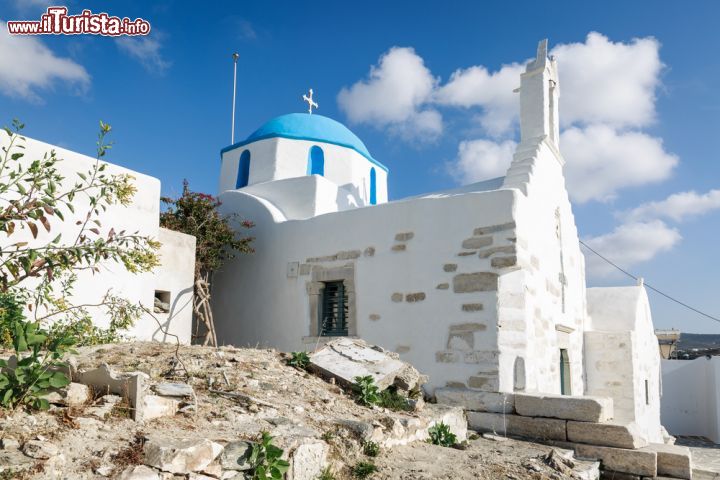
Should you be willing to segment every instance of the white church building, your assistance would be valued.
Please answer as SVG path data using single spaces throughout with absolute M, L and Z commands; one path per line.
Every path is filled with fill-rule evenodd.
M 547 57 L 547 43 L 541 42 L 536 58 L 519 78 L 520 142 L 505 176 L 462 187 L 388 202 L 387 168 L 374 157 L 360 139 L 339 122 L 313 113 L 294 113 L 271 119 L 246 139 L 222 150 L 219 189 L 224 213 L 253 221 L 256 253 L 231 260 L 214 279 L 213 302 L 218 339 L 226 344 L 276 347 L 285 351 L 310 350 L 337 336 L 359 337 L 394 351 L 430 377 L 429 393 L 446 386 L 484 392 L 532 392 L 613 397 L 616 421 L 637 422 L 650 441 L 661 442 L 659 353 L 644 287 L 586 288 L 584 260 L 563 174 L 564 160 L 560 152 L 558 111 L 559 85 L 556 61 Z

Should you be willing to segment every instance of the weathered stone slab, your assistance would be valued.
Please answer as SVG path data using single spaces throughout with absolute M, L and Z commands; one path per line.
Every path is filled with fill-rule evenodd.
M 446 388 L 437 388 L 435 391 L 436 402 L 440 404 L 463 407 L 467 410 L 500 413 L 514 413 L 514 395 L 508 393 L 486 392 L 461 388 Z
M 395 384 L 404 389 L 410 390 L 427 380 L 410 365 L 398 359 L 396 354 L 391 354 L 378 347 L 371 346 L 359 339 L 341 338 L 329 342 L 318 351 L 310 355 L 310 362 L 311 368 L 322 376 L 334 378 L 339 382 L 348 385 L 353 385 L 357 376 L 372 376 L 376 384 L 381 390 Z
M 194 397 L 194 392 L 193 388 L 189 385 L 185 383 L 178 383 L 167 382 L 163 383 L 157 384 L 151 388 L 159 395 L 173 397 Z
M 497 253 L 511 254 L 515 254 L 516 250 L 515 245 L 510 245 L 506 246 L 499 246 L 490 248 L 483 250 L 478 253 L 479 258 L 487 258 Z
M 566 396 L 562 395 L 518 393 L 516 397 L 516 410 L 519 415 L 537 417 L 547 417 L 587 422 L 606 422 L 613 418 L 613 403 L 612 398 L 588 396 Z
M 395 240 L 398 241 L 403 242 L 411 240 L 414 236 L 414 232 L 400 232 L 402 233 L 397 233 L 395 236 Z
M 243 441 L 234 441 L 226 445 L 219 458 L 220 464 L 223 469 L 238 471 L 243 471 L 252 469 L 252 464 L 249 462 L 253 444 L 251 442 Z
M 648 446 L 649 443 L 647 439 L 641 432 L 637 425 L 633 423 L 622 424 L 618 423 L 596 423 L 568 421 L 567 430 L 568 441 L 596 445 L 632 449 L 636 449 Z
M 467 411 L 468 423 L 468 428 L 483 432 L 491 432 L 499 434 L 512 435 L 536 439 L 566 441 L 566 421 L 557 419 L 527 417 L 498 413 Z
M 657 452 L 657 475 L 664 475 L 674 478 L 692 480 L 692 454 L 688 447 L 676 445 L 656 444 L 650 444 L 649 446 L 642 449 L 643 451 Z
M 321 474 L 323 469 L 327 463 L 327 458 L 329 451 L 329 447 L 325 442 L 317 441 L 309 441 L 302 444 L 295 449 L 290 458 L 290 468 L 288 474 L 288 478 L 295 480 L 316 480 Z
M 455 275 L 453 279 L 453 291 L 456 293 L 466 293 L 490 291 L 497 291 L 498 283 L 498 274 L 490 272 L 478 272 L 474 273 L 468 273 Z
M 603 469 L 643 476 L 655 477 L 657 474 L 657 453 L 653 451 L 641 450 L 631 450 L 618 448 L 590 445 L 577 444 L 575 447 L 576 456 L 580 458 L 599 460 L 602 462 Z
M 143 450 L 145 457 L 145 464 L 170 473 L 187 474 L 204 470 L 223 450 L 223 446 L 207 439 L 197 438 L 180 439 L 161 436 L 150 436 L 145 443 Z

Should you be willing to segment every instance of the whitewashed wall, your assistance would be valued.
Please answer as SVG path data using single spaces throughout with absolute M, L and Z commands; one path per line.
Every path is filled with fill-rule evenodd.
M 657 338 L 654 333 L 648 298 L 644 287 L 613 287 L 591 288 L 587 290 L 588 312 L 592 320 L 592 330 L 585 335 L 587 394 L 612 396 L 615 401 L 615 415 L 620 420 L 635 421 L 651 440 L 656 442 L 663 441 L 660 429 L 661 382 L 660 377 L 660 356 Z M 647 381 L 647 397 L 645 383 Z
M 716 443 L 720 443 L 720 357 L 713 356 L 709 358 L 703 357 L 692 360 L 662 360 L 662 385 L 663 397 L 661 407 L 661 413 L 662 423 L 672 435 L 704 436 Z
M 222 158 L 219 192 L 235 189 L 240 156 L 244 150 L 249 150 L 251 156 L 249 178 L 249 185 L 278 180 L 307 176 L 309 152 L 312 146 L 318 145 L 324 151 L 324 177 L 346 191 L 352 196 L 353 202 L 356 206 L 370 205 L 370 172 L 373 167 L 376 172 L 376 199 L 378 204 L 387 202 L 387 172 L 352 149 L 328 143 L 280 138 L 271 138 L 258 141 L 224 152 Z
M 432 386 L 443 386 L 448 382 L 468 383 L 471 376 L 488 389 L 497 389 L 497 289 L 481 292 L 453 293 L 453 278 L 460 274 L 499 271 L 491 265 L 492 258 L 479 258 L 477 250 L 463 249 L 463 242 L 472 237 L 475 227 L 505 226 L 490 236 L 495 244 L 512 248 L 513 229 L 507 226 L 513 219 L 516 191 L 508 190 L 416 199 L 328 214 L 301 221 L 282 221 L 282 214 L 265 200 L 249 195 L 240 190 L 221 194 L 222 208 L 254 222 L 255 254 L 241 256 L 224 266 L 216 277 L 213 298 L 219 338 L 226 344 L 272 346 L 286 351 L 312 349 L 317 345 L 317 332 L 311 332 L 308 286 L 313 269 L 350 265 L 354 268 L 357 335 L 398 352 L 431 378 Z M 482 311 L 463 311 L 463 305 L 482 305 Z M 296 277 L 288 276 L 288 270 L 296 262 L 298 272 Z
M 155 274 L 151 272 L 137 275 L 127 272 L 122 265 L 111 262 L 104 262 L 99 273 L 93 274 L 87 270 L 79 272 L 71 301 L 75 304 L 95 304 L 109 291 L 134 303 L 140 303 L 152 309 L 155 290 L 171 290 L 163 281 L 171 279 L 172 275 Z M 99 229 L 102 236 L 112 228 L 118 232 L 124 230 L 129 233 L 133 232 L 156 239 L 160 237 L 159 212 L 160 183 L 158 179 L 108 163 L 107 174 L 130 174 L 137 191 L 130 206 L 112 205 L 101 217 L 102 225 Z M 27 137 L 24 162 L 28 163 L 53 150 L 62 161 L 56 164 L 59 171 L 65 178 L 65 184 L 68 188 L 78 180 L 77 172 L 86 172 L 95 162 L 94 158 Z M 62 242 L 73 243 L 79 229 L 76 220 L 83 219 L 88 210 L 87 199 L 79 194 L 74 203 L 76 215 L 66 214 L 66 221 L 62 222 L 57 218 L 51 220 L 51 233 L 41 228 L 37 240 L 33 240 L 29 232 L 25 232 L 25 238 L 32 246 L 47 243 L 61 232 Z M 139 339 L 153 339 L 157 326 L 152 318 L 141 318 L 131 333 Z M 189 331 L 192 316 L 184 311 L 173 318 L 173 327 L 183 333 L 182 342 L 190 342 Z M 106 327 L 110 319 L 96 309 L 93 313 L 93 321 L 99 326 Z M 194 264 L 194 250 L 181 249 L 184 262 Z M 161 255 L 165 258 L 174 258 L 171 242 L 162 248 Z M 169 263 L 162 265 L 166 272 L 183 267 Z M 9 140 L 5 132 L 0 132 L 0 144 L 6 146 Z M 0 236 L 0 242 L 7 243 L 8 239 L 3 232 Z M 21 237 L 13 237 L 13 242 L 19 241 Z M 180 326 L 184 322 L 188 327 Z

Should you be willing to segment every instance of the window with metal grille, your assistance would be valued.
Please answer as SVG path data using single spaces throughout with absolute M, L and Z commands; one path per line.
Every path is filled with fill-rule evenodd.
M 321 323 L 320 330 L 320 336 L 348 336 L 348 326 L 347 322 L 348 312 L 348 302 L 347 293 L 343 281 L 334 281 L 330 282 L 325 282 L 322 294 Z

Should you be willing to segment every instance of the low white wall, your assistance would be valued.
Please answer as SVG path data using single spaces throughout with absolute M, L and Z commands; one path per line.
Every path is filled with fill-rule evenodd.
M 97 273 L 80 270 L 70 301 L 74 304 L 97 304 L 108 291 L 135 304 L 140 303 L 152 310 L 155 290 L 166 290 L 181 291 L 192 286 L 192 277 L 188 280 L 185 270 L 194 268 L 194 237 L 192 250 L 188 248 L 189 240 L 178 243 L 178 234 L 162 232 L 159 226 L 159 209 L 160 183 L 158 179 L 109 163 L 105 174 L 130 174 L 133 178 L 133 183 L 137 190 L 130 205 L 112 205 L 99 217 L 103 225 L 97 227 L 104 237 L 112 227 L 116 232 L 124 231 L 141 235 L 165 242 L 160 252 L 163 264 L 156 272 L 133 274 L 127 271 L 124 266 L 113 262 L 104 262 Z M 23 162 L 28 163 L 54 150 L 61 161 L 56 164 L 59 173 L 65 177 L 63 184 L 68 189 L 78 180 L 77 172 L 85 172 L 93 166 L 96 159 L 33 139 L 26 138 Z M 61 243 L 69 244 L 74 241 L 80 228 L 75 221 L 84 219 L 89 207 L 85 195 L 78 195 L 74 202 L 75 214 L 65 211 L 65 222 L 57 218 L 51 219 L 51 231 L 47 232 L 40 227 L 38 238 L 34 240 L 28 231 L 13 236 L 12 242 L 24 240 L 33 245 L 43 245 L 62 233 Z M 156 335 L 157 325 L 152 318 L 142 317 L 129 334 L 144 340 L 159 339 Z M 178 315 L 173 317 L 172 328 L 183 335 L 183 341 L 189 342 L 190 317 L 178 311 Z M 97 326 L 108 327 L 109 319 L 99 309 L 92 309 L 93 321 Z M 5 132 L 0 130 L 0 145 L 6 146 L 9 140 Z M 7 237 L 1 233 L 0 242 L 8 242 Z
M 692 360 L 662 360 L 662 387 L 663 395 L 661 407 L 661 413 L 662 423 L 671 435 L 679 435 L 704 436 L 716 443 L 720 443 L 720 393 L 718 389 L 720 385 L 720 357 L 702 357 Z
M 196 237 L 163 228 L 159 228 L 159 239 L 162 244 L 159 253 L 161 265 L 153 271 L 154 291 L 168 292 L 170 309 L 167 313 L 159 312 L 154 313 L 157 322 L 152 318 L 145 318 L 135 326 L 131 334 L 137 338 L 147 340 L 154 340 L 166 342 L 175 342 L 177 338 L 183 344 L 191 343 L 193 311 L 193 291 Z M 162 328 L 157 324 L 159 322 Z

